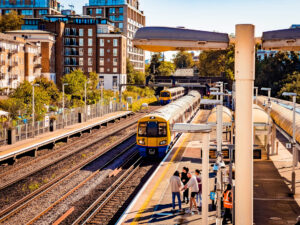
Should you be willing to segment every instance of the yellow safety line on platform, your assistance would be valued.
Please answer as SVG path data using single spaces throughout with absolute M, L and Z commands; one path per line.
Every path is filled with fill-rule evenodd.
M 178 148 L 168 164 L 165 168 L 162 175 L 160 177 L 151 191 L 146 200 L 136 215 L 132 223 L 130 224 L 133 225 L 138 224 L 138 222 L 142 214 L 145 210 L 153 196 L 157 189 L 160 184 L 165 176 L 170 167 L 172 163 L 173 162 L 186 141 L 186 140 L 190 135 L 191 134 L 186 134 L 188 135 L 184 138 L 182 143 Z

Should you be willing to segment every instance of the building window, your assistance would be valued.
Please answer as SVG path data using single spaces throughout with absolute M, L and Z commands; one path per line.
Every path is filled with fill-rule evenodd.
M 119 28 L 122 29 L 123 29 L 123 23 L 119 23 Z
M 100 39 L 100 46 L 103 47 L 104 47 L 104 39 Z
M 39 15 L 47 15 L 48 13 L 48 11 L 46 10 L 39 10 Z
M 123 8 L 119 8 L 119 14 L 123 14 Z
M 109 8 L 109 13 L 111 14 L 115 14 L 115 8 Z
M 84 40 L 85 39 L 81 38 L 79 40 L 79 46 L 83 46 L 84 44 Z
M 100 48 L 100 56 L 104 56 L 104 49 L 102 48 Z
M 70 35 L 70 28 L 65 28 L 65 35 Z
M 89 37 L 93 36 L 93 29 L 88 29 L 88 35 Z
M 104 67 L 100 67 L 100 72 L 104 72 Z
M 117 66 L 118 64 L 118 59 L 117 58 L 113 58 L 113 66 Z
M 88 41 L 88 46 L 93 46 L 93 39 L 89 38 Z
M 65 45 L 70 45 L 70 39 L 69 38 L 65 38 Z
M 77 35 L 76 28 L 72 28 L 72 32 L 71 35 Z
M 110 53 L 110 49 L 107 49 L 107 52 Z
M 79 58 L 79 66 L 83 66 L 83 58 Z
M 70 73 L 70 69 L 71 68 L 67 67 L 65 69 L 65 74 L 69 74 Z
M 117 68 L 115 66 L 113 69 L 114 74 L 115 73 L 117 73 Z
M 29 15 L 29 16 L 33 15 L 33 10 L 21 10 L 21 14 L 24 15 Z
M 70 55 L 70 48 L 65 48 L 65 55 Z
M 82 36 L 80 37 L 84 36 L 84 29 L 80 28 L 82 29 L 79 29 L 79 36 Z
M 88 56 L 93 56 L 93 49 L 92 48 L 88 48 Z
M 115 48 L 113 50 L 113 56 L 117 56 L 118 54 L 118 50 L 119 49 Z
M 117 76 L 113 76 L 113 84 L 112 82 L 113 87 L 117 87 Z
M 83 56 L 84 54 L 84 49 L 83 48 L 79 48 L 79 56 Z
M 93 64 L 93 59 L 92 58 L 88 58 L 88 66 L 92 66 Z
M 102 14 L 102 9 L 96 9 L 96 14 Z
M 68 58 L 65 58 L 65 65 L 70 65 L 70 58 L 66 57 Z
M 92 67 L 88 67 L 88 71 L 89 73 L 92 72 Z
M 118 46 L 118 39 L 113 39 L 113 46 L 116 47 Z
M 99 61 L 100 66 L 104 66 L 104 58 L 100 58 Z

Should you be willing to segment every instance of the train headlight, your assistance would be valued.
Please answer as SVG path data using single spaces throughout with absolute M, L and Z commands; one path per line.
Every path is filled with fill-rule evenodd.
M 161 140 L 160 145 L 164 145 L 168 142 L 165 140 L 163 141 L 162 142 Z
M 145 143 L 145 141 L 143 140 L 139 140 L 138 142 L 139 144 L 144 145 Z

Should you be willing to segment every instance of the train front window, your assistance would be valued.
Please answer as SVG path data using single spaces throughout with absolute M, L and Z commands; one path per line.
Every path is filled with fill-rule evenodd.
M 138 131 L 138 135 L 141 137 L 146 137 L 147 135 L 147 123 L 139 123 Z
M 157 137 L 158 131 L 158 126 L 157 122 L 148 122 L 147 131 L 147 136 L 150 137 Z
M 161 95 L 161 97 L 170 97 L 170 93 L 168 92 L 162 92 Z
M 167 135 L 167 123 L 159 123 L 158 128 L 158 136 L 161 137 L 166 137 Z

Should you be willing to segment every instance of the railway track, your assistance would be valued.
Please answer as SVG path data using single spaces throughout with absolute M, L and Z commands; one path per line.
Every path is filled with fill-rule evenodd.
M 34 193 L 30 196 L 26 196 L 26 198 L 20 200 L 16 206 L 8 208 L 10 209 L 5 212 L 1 212 L 6 214 L 0 218 L 0 223 L 13 224 L 17 221 L 21 221 L 25 224 L 33 224 L 52 209 L 70 196 L 75 192 L 81 188 L 102 172 L 104 168 L 106 168 L 128 152 L 133 151 L 136 155 L 135 147 L 135 143 L 128 147 L 118 152 L 120 153 L 112 152 L 107 152 L 102 155 L 107 154 L 106 159 L 103 159 L 99 166 L 96 170 L 89 174 L 84 176 L 84 179 L 81 179 L 74 187 L 69 190 L 63 192 L 62 196 L 52 203 L 48 202 L 51 192 L 56 193 L 56 190 L 58 190 L 64 186 L 64 183 L 67 183 L 72 180 L 75 180 L 78 175 L 79 171 L 84 171 L 95 159 L 100 157 L 96 155 L 93 159 L 89 159 L 77 166 L 72 172 L 68 171 L 62 176 L 56 179 L 56 181 L 52 183 L 38 192 Z M 35 213 L 36 207 L 37 204 L 42 212 L 37 213 L 37 215 L 33 218 L 29 216 Z M 48 203 L 48 206 L 43 205 L 43 201 L 44 202 Z

